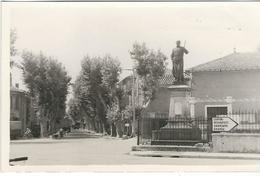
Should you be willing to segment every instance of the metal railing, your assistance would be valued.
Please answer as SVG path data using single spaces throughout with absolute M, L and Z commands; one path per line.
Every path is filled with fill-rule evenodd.
M 225 117 L 225 116 L 230 118 L 235 121 L 235 122 L 239 124 L 236 127 L 229 131 L 231 133 L 260 133 L 260 113 L 256 111 L 249 111 L 245 112 L 233 112 L 226 115 L 222 115 Z M 220 115 L 219 117 L 221 117 Z
M 231 133 L 260 133 L 260 112 L 252 111 L 241 112 L 241 111 L 229 113 L 225 115 L 217 115 L 214 117 L 208 117 L 207 119 L 204 117 L 195 117 L 193 120 L 189 117 L 182 117 L 169 120 L 167 113 L 149 113 L 143 114 L 142 118 L 138 119 L 138 144 L 151 144 L 155 141 L 163 141 L 167 143 L 179 141 L 187 143 L 206 143 L 211 141 L 212 137 L 212 133 L 216 133 L 212 129 L 212 118 L 216 118 L 227 117 L 238 123 L 234 128 L 230 130 L 224 132 Z
M 197 119 L 185 118 L 181 118 L 169 120 L 168 116 L 162 115 L 161 116 L 157 116 L 153 118 L 145 117 L 144 117 L 140 120 L 139 121 L 139 131 L 140 129 L 139 136 L 139 143 L 142 144 L 150 144 L 154 142 L 155 141 L 163 141 L 167 142 L 176 141 L 189 143 L 190 142 L 195 142 L 196 140 L 196 143 L 203 142 L 207 142 L 208 138 L 208 121 L 204 119 L 199 118 Z

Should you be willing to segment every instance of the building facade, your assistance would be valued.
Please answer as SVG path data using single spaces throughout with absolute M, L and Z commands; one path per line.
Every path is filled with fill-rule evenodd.
M 36 124 L 30 96 L 28 96 L 26 92 L 20 89 L 19 88 L 17 84 L 16 87 L 11 87 L 10 90 L 10 135 L 11 139 L 14 139 L 19 138 L 23 136 L 27 128 L 30 128 L 31 131 L 35 133 L 34 136 L 37 136 L 38 131 L 33 128 L 37 128 L 37 124 Z
M 260 88 L 260 53 L 234 53 L 222 58 L 214 60 L 204 64 L 199 65 L 189 69 L 191 80 L 187 83 L 191 88 L 189 92 L 187 92 L 187 108 L 183 108 L 183 114 L 186 114 L 192 118 L 196 117 L 199 118 L 206 118 L 212 109 L 223 109 L 226 113 L 238 111 L 260 111 L 260 96 L 259 92 Z M 156 98 L 148 106 L 145 111 L 151 113 L 169 113 L 169 108 L 171 93 L 168 88 L 172 83 L 174 79 L 168 71 L 165 76 L 160 81 L 160 89 L 156 94 Z

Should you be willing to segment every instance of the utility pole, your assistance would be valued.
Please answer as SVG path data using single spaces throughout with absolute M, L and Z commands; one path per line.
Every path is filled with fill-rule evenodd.
M 136 134 L 136 112 L 135 114 L 136 105 L 135 98 L 136 100 L 135 94 L 136 90 L 134 89 L 136 89 L 136 85 L 135 83 L 136 79 L 135 70 L 133 69 L 121 69 L 124 70 L 132 71 L 132 85 L 131 90 L 132 88 L 131 92 L 132 92 L 131 98 L 132 104 L 131 102 L 132 106 L 132 112 L 133 116 L 132 125 L 132 135 L 135 136 Z M 137 88 L 137 93 L 138 91 L 138 86 Z
M 132 105 L 133 115 L 132 130 L 132 135 L 135 136 L 136 134 L 136 129 L 135 131 L 136 127 L 135 129 L 136 125 L 136 121 L 135 106 L 135 102 L 136 104 L 135 99 L 135 71 L 133 68 L 133 78 L 132 82 L 133 80 L 132 89 Z

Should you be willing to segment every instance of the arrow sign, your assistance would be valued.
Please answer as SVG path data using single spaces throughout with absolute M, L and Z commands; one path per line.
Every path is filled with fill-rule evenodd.
M 238 123 L 229 117 L 214 117 L 216 118 L 212 118 L 212 130 L 216 132 L 220 132 L 222 131 L 226 132 L 231 130 L 237 126 L 238 124 Z

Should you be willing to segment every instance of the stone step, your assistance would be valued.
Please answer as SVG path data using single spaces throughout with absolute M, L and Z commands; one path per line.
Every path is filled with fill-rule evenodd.
M 188 146 L 192 146 L 196 144 L 202 142 L 199 140 L 152 140 L 151 143 L 151 145 L 179 145 Z
M 134 146 L 132 147 L 132 151 L 182 151 L 182 152 L 186 151 L 195 152 L 209 152 L 211 150 L 210 147 L 203 146 L 197 147 L 199 146 L 185 146 L 169 145 L 170 146 L 164 145 L 137 145 L 139 146 Z

